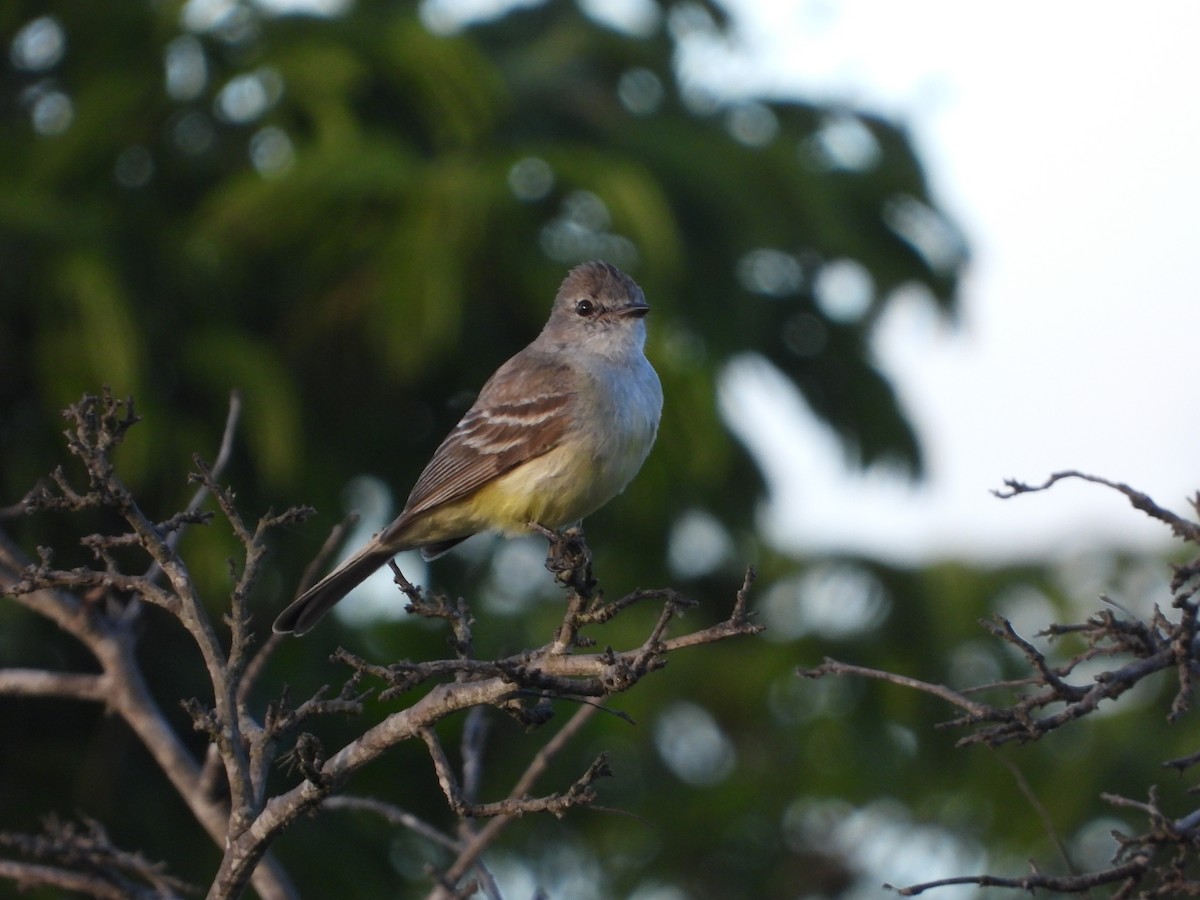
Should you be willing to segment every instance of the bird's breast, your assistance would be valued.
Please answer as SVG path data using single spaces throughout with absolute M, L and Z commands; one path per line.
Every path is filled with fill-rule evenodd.
M 643 465 L 656 437 L 662 406 L 661 385 L 652 367 L 641 356 L 640 365 L 617 368 L 584 379 L 568 409 L 573 421 L 559 444 L 550 451 L 519 466 L 485 486 L 476 497 L 496 516 L 493 526 L 512 531 L 522 530 L 530 521 L 557 528 L 582 519 L 622 492 Z

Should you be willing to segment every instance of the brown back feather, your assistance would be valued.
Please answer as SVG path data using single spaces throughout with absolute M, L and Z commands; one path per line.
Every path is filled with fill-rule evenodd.
M 506 362 L 485 384 L 476 401 L 441 444 L 415 484 L 401 516 L 379 536 L 385 542 L 418 515 L 440 505 L 465 498 L 495 478 L 559 445 L 570 424 L 569 408 L 574 398 L 569 365 L 528 347 Z

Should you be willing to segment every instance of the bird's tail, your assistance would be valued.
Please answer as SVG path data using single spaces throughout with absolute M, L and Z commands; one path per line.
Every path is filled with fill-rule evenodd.
M 273 632 L 301 635 L 308 631 L 337 603 L 394 555 L 395 550 L 383 547 L 376 541 L 372 541 L 361 550 L 319 581 L 293 602 L 278 616 L 273 625 Z

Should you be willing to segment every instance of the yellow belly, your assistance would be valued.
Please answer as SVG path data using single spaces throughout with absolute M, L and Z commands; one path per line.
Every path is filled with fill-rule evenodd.
M 513 470 L 484 487 L 473 496 L 471 504 L 485 519 L 487 528 L 508 532 L 523 531 L 531 521 L 554 528 L 577 521 L 605 503 L 623 487 L 624 483 L 613 485 L 599 476 L 589 448 L 566 444 Z
M 405 544 L 416 545 L 464 536 L 487 530 L 512 534 L 526 531 L 531 521 L 555 529 L 578 521 L 597 509 L 621 491 L 640 467 L 644 454 L 641 448 L 633 448 L 632 458 L 622 465 L 618 460 L 606 459 L 607 465 L 598 464 L 591 447 L 566 444 L 522 465 L 489 483 L 470 496 L 434 509 L 419 517 L 404 533 Z

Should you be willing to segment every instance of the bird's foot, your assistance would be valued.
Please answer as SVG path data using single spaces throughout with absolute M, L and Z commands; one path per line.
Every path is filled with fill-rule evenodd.
M 545 537 L 549 544 L 545 566 L 555 577 L 556 581 L 565 586 L 586 590 L 594 584 L 591 574 L 591 553 L 580 525 L 575 525 L 560 531 L 548 528 L 538 523 L 530 523 L 530 528 Z

